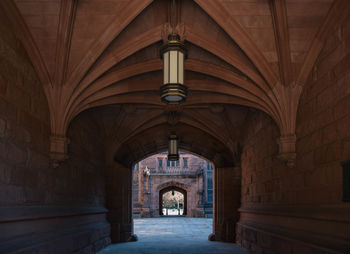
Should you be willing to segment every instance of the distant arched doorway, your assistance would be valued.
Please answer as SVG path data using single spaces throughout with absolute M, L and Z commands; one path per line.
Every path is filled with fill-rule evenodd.
M 187 213 L 187 191 L 183 189 L 176 186 L 169 186 L 165 188 L 164 188 L 159 191 L 159 215 L 165 215 L 167 214 L 163 214 L 163 206 L 164 204 L 163 199 L 163 195 L 167 193 L 168 192 L 178 192 L 182 194 L 183 196 L 183 211 L 182 215 L 186 215 Z

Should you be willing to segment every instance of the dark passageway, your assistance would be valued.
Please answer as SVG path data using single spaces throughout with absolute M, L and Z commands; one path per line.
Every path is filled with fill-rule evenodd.
M 282 254 L 346 254 L 350 253 L 350 36 L 350 0 L 35 0 L 0 0 L 0 254 L 95 254 L 106 248 L 133 249 L 144 244 L 148 252 L 172 253 L 194 249 L 216 253 L 244 249 L 253 254 L 267 253 Z M 155 241 L 161 239 L 142 237 L 135 243 L 134 217 L 159 216 L 159 195 L 161 190 L 170 186 L 179 187 L 187 192 L 186 218 L 181 218 L 171 227 L 177 230 L 183 225 L 183 235 L 173 243 L 164 241 L 166 252 L 158 248 Z M 188 182 L 168 180 L 160 188 L 146 189 L 154 179 L 164 177 L 164 160 L 171 161 L 172 174 L 177 175 L 176 159 L 185 165 L 178 150 L 197 155 L 212 164 L 210 188 L 204 188 L 205 170 L 197 169 L 188 174 Z M 139 171 L 141 187 L 138 192 L 137 209 L 133 208 L 133 167 L 143 159 L 165 151 L 152 171 Z M 199 240 L 193 232 L 204 225 L 189 217 L 213 217 L 212 232 Z M 158 219 L 160 226 L 172 218 Z

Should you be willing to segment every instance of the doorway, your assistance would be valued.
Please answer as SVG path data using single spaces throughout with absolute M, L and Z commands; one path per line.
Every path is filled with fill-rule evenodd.
M 169 186 L 159 191 L 159 215 L 164 216 L 185 216 L 187 213 L 187 191 L 183 189 L 176 186 Z

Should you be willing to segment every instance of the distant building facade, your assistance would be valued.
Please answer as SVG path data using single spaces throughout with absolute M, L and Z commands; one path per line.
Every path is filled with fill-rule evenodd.
M 133 171 L 133 213 L 134 217 L 158 217 L 164 215 L 162 198 L 164 194 L 170 191 L 176 191 L 181 192 L 184 196 L 184 200 L 183 215 L 190 217 L 212 217 L 213 197 L 213 167 L 211 163 L 194 155 L 185 153 L 180 153 L 180 159 L 177 161 L 167 161 L 167 153 L 161 153 L 149 157 L 135 164 Z

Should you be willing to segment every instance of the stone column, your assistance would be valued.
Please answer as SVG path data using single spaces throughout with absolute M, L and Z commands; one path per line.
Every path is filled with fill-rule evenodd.
M 144 181 L 143 176 L 143 170 L 140 169 L 140 165 L 139 164 L 138 171 L 138 201 L 142 208 L 143 202 L 144 187 L 143 185 Z
M 132 206 L 132 170 L 123 166 L 116 163 L 109 166 L 107 170 L 106 185 L 106 206 L 108 210 L 107 217 L 108 220 L 111 225 L 111 239 L 112 243 L 124 242 L 129 241 L 136 240 L 136 238 L 133 234 Z
M 197 179 L 198 181 L 198 205 L 203 205 L 204 190 L 203 179 L 203 174 L 201 174 L 203 173 L 199 174 Z
M 238 210 L 240 206 L 241 198 L 241 170 L 240 166 L 233 167 L 215 168 L 214 171 L 213 181 L 214 181 L 214 205 L 213 209 L 214 213 L 213 230 L 213 234 L 209 236 L 209 240 L 224 241 L 231 242 L 235 242 L 236 236 L 236 224 L 239 220 L 239 214 Z
M 208 179 L 207 174 L 208 168 L 204 168 L 203 173 L 203 186 L 204 194 L 203 201 L 205 204 L 208 203 L 208 193 L 207 195 L 208 191 L 207 193 L 208 185 L 207 187 Z

